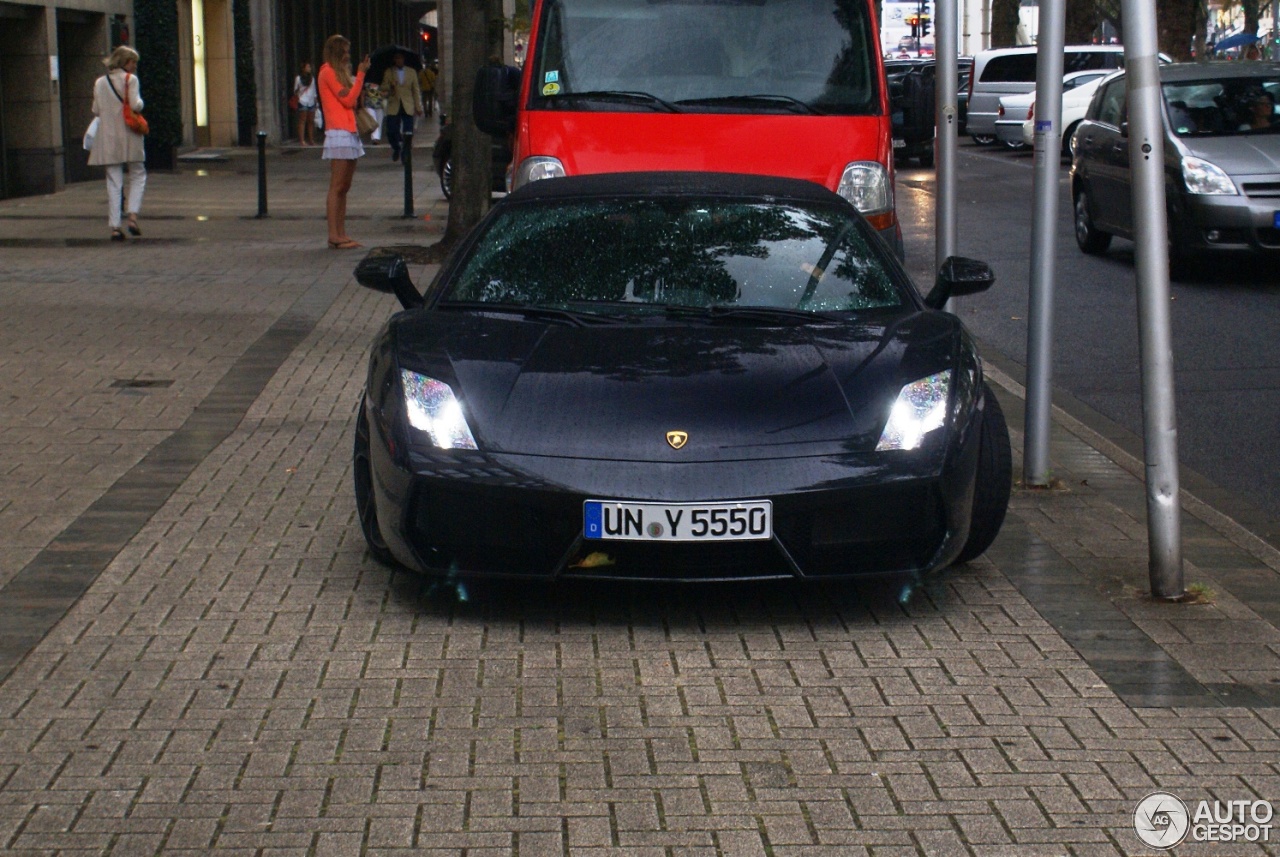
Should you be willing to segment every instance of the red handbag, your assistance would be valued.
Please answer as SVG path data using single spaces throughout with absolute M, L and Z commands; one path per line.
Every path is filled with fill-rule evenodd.
M 113 92 L 122 103 L 123 120 L 126 126 L 135 133 L 144 136 L 149 133 L 149 126 L 147 120 L 139 113 L 133 111 L 129 102 L 116 91 L 108 75 L 108 82 Z M 130 76 L 126 71 L 125 80 L 125 89 L 127 94 Z

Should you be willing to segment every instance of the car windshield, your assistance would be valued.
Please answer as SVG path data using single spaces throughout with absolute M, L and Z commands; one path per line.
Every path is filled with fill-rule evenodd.
M 878 310 L 903 306 L 905 295 L 873 233 L 850 212 L 820 205 L 682 197 L 678 198 L 632 198 L 512 205 L 491 223 L 441 297 L 442 304 L 461 302 L 570 309 L 579 312 L 652 314 L 678 308 L 717 310 L 769 309 L 818 313 Z
M 690 112 L 794 112 L 781 98 L 770 101 L 752 96 L 779 96 L 804 104 L 810 113 L 871 114 L 879 112 L 876 57 L 878 49 L 866 0 L 547 0 L 543 6 L 530 100 L 530 108 L 616 111 L 655 110 Z M 651 102 L 642 102 L 636 95 L 651 96 Z
M 1178 137 L 1192 137 L 1274 133 L 1280 126 L 1280 116 L 1277 112 L 1277 104 L 1280 100 L 1280 78 L 1249 76 L 1187 82 L 1165 83 L 1162 87 L 1171 129 Z

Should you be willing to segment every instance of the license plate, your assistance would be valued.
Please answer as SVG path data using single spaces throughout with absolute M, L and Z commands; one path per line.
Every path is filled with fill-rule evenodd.
M 894 138 L 891 146 L 895 149 L 905 148 L 906 144 L 905 139 Z
M 711 541 L 766 540 L 772 536 L 772 503 L 767 500 L 732 502 L 679 504 L 636 503 L 587 499 L 584 503 L 584 523 L 583 534 L 586 539 L 611 540 L 699 542 Z
M 1275 229 L 1280 229 L 1280 211 L 1275 211 L 1273 217 L 1273 224 Z

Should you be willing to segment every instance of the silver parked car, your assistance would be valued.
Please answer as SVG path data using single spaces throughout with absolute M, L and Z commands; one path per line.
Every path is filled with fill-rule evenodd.
M 1235 62 L 1214 64 L 1182 64 L 1161 66 L 1167 204 L 1171 258 L 1186 258 L 1205 251 L 1274 252 L 1280 249 L 1280 64 L 1265 62 Z M 1071 182 L 1077 243 L 1085 253 L 1105 252 L 1114 235 L 1132 238 L 1127 98 L 1123 71 L 1101 82 L 1085 118 L 1076 130 Z

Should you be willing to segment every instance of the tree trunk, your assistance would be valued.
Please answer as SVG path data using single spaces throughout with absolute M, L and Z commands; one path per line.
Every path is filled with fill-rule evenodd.
M 1016 46 L 1020 0 L 993 0 L 991 7 L 991 48 Z
M 488 209 L 491 192 L 491 138 L 479 130 L 473 119 L 472 98 L 476 74 L 485 63 L 489 55 L 489 20 L 487 0 L 453 0 L 453 62 L 454 76 L 451 107 L 453 183 L 447 225 L 441 244 L 444 251 L 452 247 L 482 218 Z

